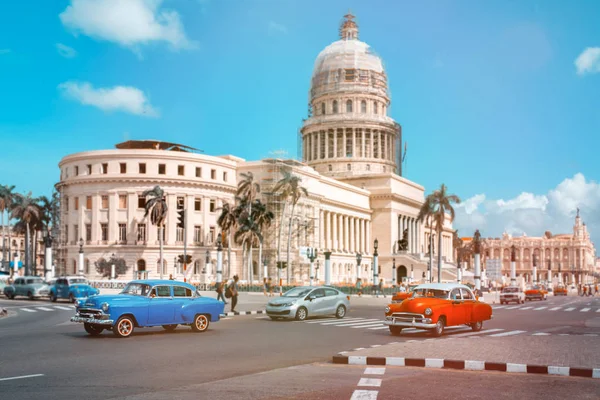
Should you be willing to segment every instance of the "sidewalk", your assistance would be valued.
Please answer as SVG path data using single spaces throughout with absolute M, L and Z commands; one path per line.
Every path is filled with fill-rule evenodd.
M 425 342 L 411 342 L 393 343 L 378 347 L 349 352 L 333 357 L 333 363 L 350 364 L 412 366 L 480 370 L 491 370 L 509 372 L 523 372 L 578 376 L 600 378 L 600 343 L 597 338 L 581 336 L 532 336 L 516 339 L 508 337 L 498 337 L 442 338 L 429 340 Z

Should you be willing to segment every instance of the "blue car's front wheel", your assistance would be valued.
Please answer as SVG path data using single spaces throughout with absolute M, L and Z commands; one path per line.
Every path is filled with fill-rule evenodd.
M 131 336 L 134 330 L 134 322 L 132 317 L 126 315 L 119 318 L 113 327 L 113 334 L 118 337 L 125 338 Z

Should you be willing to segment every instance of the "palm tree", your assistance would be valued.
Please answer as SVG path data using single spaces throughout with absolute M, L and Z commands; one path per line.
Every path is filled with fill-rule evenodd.
M 163 279 L 164 266 L 163 255 L 163 243 L 164 225 L 167 215 L 168 209 L 164 192 L 158 185 L 153 188 L 147 190 L 142 193 L 143 198 L 151 197 L 145 202 L 145 213 L 144 218 L 146 218 L 149 214 L 151 223 L 159 228 L 159 258 L 160 278 Z
M 238 229 L 234 235 L 234 239 L 237 243 L 242 245 L 243 254 L 242 255 L 242 264 L 243 266 L 247 255 L 250 255 L 246 250 L 246 243 L 248 244 L 248 248 L 250 248 L 254 245 L 258 245 L 262 240 L 262 235 L 257 224 L 249 217 L 244 213 L 242 217 L 238 221 Z M 247 260 L 251 261 L 250 256 Z
M 287 258 L 287 285 L 290 281 L 290 258 L 291 254 L 290 250 L 291 246 L 291 233 L 295 208 L 302 195 L 308 196 L 308 192 L 305 188 L 301 186 L 301 178 L 293 174 L 289 170 L 284 170 L 282 173 L 283 177 L 279 180 L 273 189 L 274 193 L 277 193 L 284 198 L 284 207 L 282 211 L 282 218 L 278 240 L 278 248 L 277 253 L 278 262 L 280 262 L 280 245 L 283 222 L 288 198 L 291 202 L 292 206 L 288 231 Z
M 456 230 L 453 234 L 453 239 L 452 243 L 455 254 L 456 255 L 455 259 L 457 263 L 457 269 L 460 269 L 461 267 L 460 263 L 462 262 L 462 256 L 465 249 L 464 243 L 462 239 L 458 236 L 458 230 Z
M 252 204 L 257 195 L 260 191 L 260 185 L 254 181 L 254 176 L 252 172 L 240 173 L 241 179 L 238 183 L 238 188 L 236 194 L 241 200 L 241 202 L 247 206 L 247 213 L 249 218 L 252 218 Z M 252 243 L 250 243 L 249 254 L 249 259 L 252 260 Z M 250 273 L 248 276 L 250 277 Z
M 254 202 L 252 209 L 252 219 L 258 227 L 262 236 L 264 229 L 270 227 L 274 218 L 274 213 L 267 209 L 266 205 L 257 199 Z M 263 244 L 262 239 L 259 244 L 259 272 L 262 265 L 262 250 Z
M 227 253 L 228 251 L 227 260 L 227 271 L 226 275 L 228 278 L 230 274 L 231 262 L 231 239 L 232 231 L 236 228 L 237 224 L 237 219 L 234 213 L 234 209 L 230 203 L 224 203 L 223 206 L 218 209 L 222 212 L 218 218 L 217 223 L 223 233 L 227 235 Z
M 0 185 L 0 225 L 2 228 L 2 263 L 5 264 L 7 260 L 6 254 L 5 233 L 4 218 L 5 210 L 8 214 L 13 204 L 15 193 L 14 195 L 13 191 L 16 186 Z M 9 243 L 10 241 L 10 218 L 8 218 L 9 232 Z
M 430 230 L 429 243 L 429 263 L 428 267 L 429 273 L 429 279 L 432 280 L 432 261 L 433 255 L 432 251 L 433 247 L 432 242 L 432 231 L 433 225 L 432 223 L 433 207 L 431 195 L 430 195 L 425 198 L 424 202 L 422 205 L 418 215 L 417 219 L 421 221 L 427 221 L 429 225 Z
M 442 184 L 441 187 L 430 195 L 433 211 L 432 216 L 435 222 L 438 236 L 438 282 L 441 282 L 442 254 L 442 233 L 447 215 L 448 213 L 450 216 L 450 223 L 455 219 L 455 211 L 451 203 L 460 203 L 460 198 L 453 194 L 448 194 L 446 185 Z
M 14 205 L 11 211 L 11 218 L 17 219 L 24 228 L 26 233 L 25 258 L 25 273 L 27 276 L 30 272 L 31 263 L 30 252 L 31 230 L 33 226 L 39 220 L 41 212 L 39 206 L 34 198 L 32 197 L 31 192 L 26 195 L 17 194 L 16 196 Z

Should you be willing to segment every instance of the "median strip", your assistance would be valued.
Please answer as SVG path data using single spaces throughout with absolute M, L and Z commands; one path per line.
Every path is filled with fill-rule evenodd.
M 240 316 L 247 315 L 266 314 L 266 310 L 255 310 L 253 311 L 243 311 L 229 312 L 220 314 L 220 318 L 221 317 Z

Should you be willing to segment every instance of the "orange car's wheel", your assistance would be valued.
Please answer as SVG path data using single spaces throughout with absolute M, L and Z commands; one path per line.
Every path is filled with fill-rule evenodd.
M 476 332 L 481 331 L 483 325 L 483 321 L 480 321 L 473 323 L 470 325 L 473 331 Z
M 402 327 L 394 326 L 389 326 L 390 333 L 393 335 L 400 335 L 403 328 Z
M 443 335 L 444 330 L 445 326 L 445 316 L 444 318 L 443 316 L 439 318 L 434 329 L 432 330 L 433 334 L 435 337 L 439 337 Z

